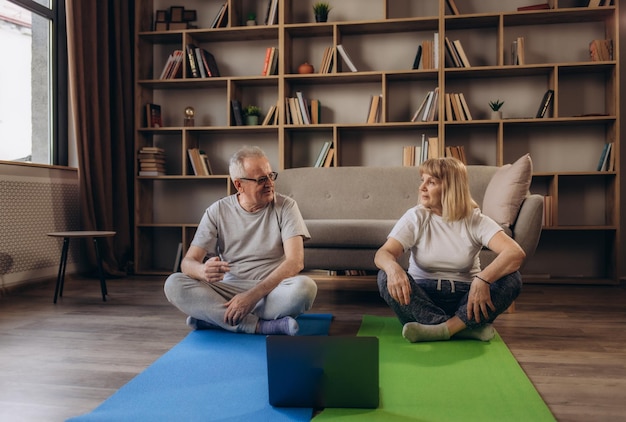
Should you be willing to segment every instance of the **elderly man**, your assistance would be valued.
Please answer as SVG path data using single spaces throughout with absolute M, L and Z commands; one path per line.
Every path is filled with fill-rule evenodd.
M 187 315 L 187 324 L 194 329 L 220 328 L 234 332 L 295 335 L 298 331 L 297 316 L 311 308 L 317 293 L 317 286 L 311 278 L 298 274 L 303 269 L 304 255 L 303 241 L 310 237 L 295 200 L 274 192 L 274 182 L 277 177 L 263 151 L 257 147 L 244 147 L 233 155 L 230 161 L 229 172 L 237 193 L 213 203 L 205 212 L 192 242 L 181 264 L 182 273 L 173 273 L 165 282 L 164 291 L 169 301 Z

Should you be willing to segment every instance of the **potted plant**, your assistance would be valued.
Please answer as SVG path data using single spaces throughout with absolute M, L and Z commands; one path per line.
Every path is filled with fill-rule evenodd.
M 504 101 L 500 101 L 498 98 L 498 100 L 492 101 L 489 102 L 489 105 L 492 111 L 491 115 L 492 119 L 502 119 L 502 111 L 500 110 L 504 103 Z
M 244 112 L 246 119 L 246 125 L 258 125 L 258 122 L 261 111 L 260 107 L 253 105 L 249 105 L 245 107 Z
M 328 14 L 331 9 L 331 6 L 326 2 L 318 2 L 313 5 L 313 9 L 315 17 L 315 21 L 318 22 L 326 22 L 328 17 Z
M 247 17 L 246 24 L 248 26 L 255 26 L 256 24 L 256 14 L 252 12 L 250 13 L 249 13 Z

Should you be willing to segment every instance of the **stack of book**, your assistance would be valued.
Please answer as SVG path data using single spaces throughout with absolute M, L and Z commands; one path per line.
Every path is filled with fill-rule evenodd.
M 207 155 L 202 151 L 197 148 L 189 148 L 188 153 L 193 171 L 196 176 L 208 176 L 212 174 L 211 166 Z
M 143 147 L 138 151 L 139 171 L 139 176 L 160 176 L 165 175 L 165 162 L 164 149 L 157 147 Z

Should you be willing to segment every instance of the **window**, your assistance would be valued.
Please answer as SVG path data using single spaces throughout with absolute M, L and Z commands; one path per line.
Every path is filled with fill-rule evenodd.
M 41 164 L 67 164 L 67 145 L 59 145 L 58 139 L 67 139 L 67 112 L 65 44 L 65 18 L 57 18 L 64 13 L 63 0 L 0 0 L 0 50 L 5 58 L 3 66 L 0 66 L 0 160 L 29 162 Z

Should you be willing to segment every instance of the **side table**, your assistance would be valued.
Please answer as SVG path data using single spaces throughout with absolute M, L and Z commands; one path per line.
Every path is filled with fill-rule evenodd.
M 66 265 L 70 239 L 75 238 L 93 238 L 99 273 L 101 290 L 103 301 L 106 301 L 107 289 L 102 264 L 102 259 L 100 254 L 99 239 L 115 236 L 116 232 L 114 231 L 68 231 L 64 232 L 54 232 L 46 234 L 52 237 L 59 237 L 63 238 L 63 244 L 59 268 L 55 290 L 53 303 L 56 303 L 58 297 L 62 297 Z

